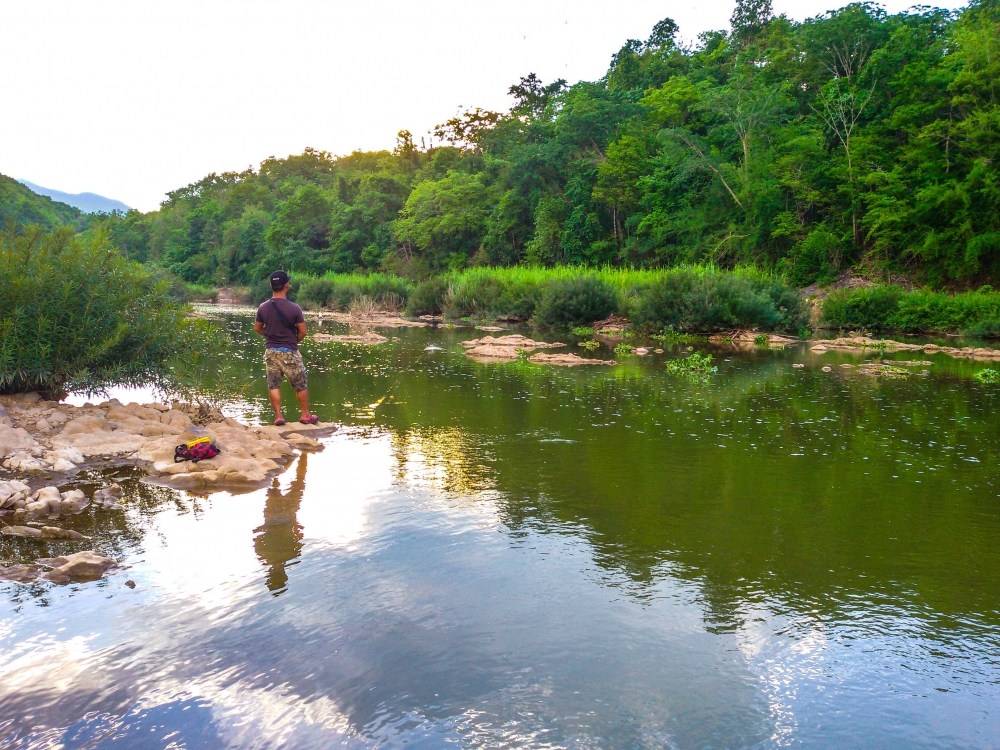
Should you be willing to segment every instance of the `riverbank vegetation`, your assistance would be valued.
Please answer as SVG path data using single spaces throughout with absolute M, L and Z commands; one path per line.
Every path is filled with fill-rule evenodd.
M 875 286 L 866 288 L 845 289 L 831 293 L 823 302 L 821 320 L 826 327 L 849 330 L 894 331 L 908 333 L 937 332 L 959 332 L 982 337 L 1000 337 L 1000 294 L 985 286 L 974 292 L 951 294 L 926 290 L 906 291 L 897 286 Z
M 821 324 L 841 328 L 997 334 L 996 293 L 976 290 L 1000 278 L 1000 187 L 995 166 L 1000 160 L 1000 8 L 994 0 L 973 0 L 960 13 L 922 6 L 893 16 L 871 3 L 855 3 L 799 23 L 773 14 L 770 0 L 736 0 L 729 31 L 704 32 L 693 46 L 683 43 L 671 18 L 657 23 L 646 40 L 628 40 L 612 55 L 606 74 L 593 82 L 543 81 L 531 72 L 510 86 L 511 108 L 504 112 L 467 108 L 421 137 L 401 129 L 394 150 L 335 155 L 312 148 L 238 172 L 214 173 L 169 193 L 159 210 L 82 218 L 78 212 L 60 220 L 118 248 L 123 256 L 176 280 L 172 295 L 213 300 L 216 288 L 244 288 L 248 303 L 267 297 L 266 276 L 277 266 L 291 271 L 304 306 L 345 309 L 353 303 L 453 318 L 499 318 L 563 326 L 588 324 L 606 315 L 624 315 L 643 331 L 701 332 L 732 328 L 796 331 L 806 319 L 792 288 L 832 282 L 847 268 L 874 282 L 898 277 L 933 291 L 906 292 L 892 285 L 834 293 L 822 302 Z M 23 186 L 0 180 L 0 214 L 16 227 L 56 222 L 50 206 L 26 202 Z
M 629 319 L 634 329 L 654 334 L 668 329 L 680 332 L 707 332 L 737 328 L 796 331 L 805 324 L 807 312 L 801 296 L 774 273 L 765 273 L 749 267 L 726 271 L 710 266 L 685 266 L 666 269 L 637 270 L 608 267 L 599 269 L 571 266 L 549 268 L 520 266 L 508 268 L 482 267 L 450 272 L 416 283 L 384 274 L 311 277 L 300 278 L 297 300 L 307 307 L 349 309 L 353 300 L 366 296 L 382 309 L 403 310 L 411 315 L 443 315 L 448 319 L 501 320 L 561 328 L 589 325 L 613 315 Z
M 48 234 L 33 226 L 21 235 L 0 231 L 0 278 L 5 279 L 0 305 L 0 394 L 37 391 L 49 398 L 59 398 L 65 391 L 98 392 L 115 385 L 136 385 L 170 380 L 169 359 L 195 350 L 204 337 L 197 333 L 200 323 L 185 318 L 186 306 L 170 294 L 170 283 L 124 257 L 100 234 L 81 240 L 68 227 Z

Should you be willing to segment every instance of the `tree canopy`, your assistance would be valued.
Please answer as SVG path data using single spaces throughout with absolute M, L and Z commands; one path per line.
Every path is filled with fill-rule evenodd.
M 255 170 L 210 176 L 173 192 L 156 212 L 117 214 L 101 219 L 109 236 L 131 258 L 157 264 L 194 283 L 252 283 L 276 265 L 307 273 L 391 270 L 417 277 L 471 265 L 586 264 L 652 267 L 705 261 L 724 267 L 748 263 L 780 271 L 797 284 L 827 279 L 849 265 L 907 273 L 930 284 L 968 286 L 1000 276 L 1000 97 L 1000 2 L 976 0 L 960 13 L 925 7 L 890 16 L 871 2 L 858 2 L 798 23 L 773 14 L 770 0 L 737 0 L 729 30 L 706 33 L 693 48 L 677 43 L 677 25 L 668 17 L 655 25 L 646 41 L 627 40 L 613 56 L 603 79 L 570 86 L 529 73 L 508 88 L 514 104 L 504 114 L 472 107 L 441 123 L 431 146 L 401 130 L 394 150 L 336 156 L 313 148 L 286 158 L 268 158 Z

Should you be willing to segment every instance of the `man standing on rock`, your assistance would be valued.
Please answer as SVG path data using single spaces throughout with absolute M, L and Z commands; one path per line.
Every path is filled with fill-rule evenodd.
M 286 298 L 291 284 L 289 276 L 284 270 L 275 270 L 270 277 L 272 298 L 258 306 L 254 328 L 255 332 L 263 336 L 266 342 L 264 357 L 269 398 L 275 414 L 275 426 L 284 425 L 280 388 L 283 378 L 287 377 L 295 393 L 301 412 L 300 422 L 304 424 L 316 424 L 319 418 L 310 413 L 307 386 L 307 374 L 298 345 L 306 336 L 306 326 L 301 308 Z

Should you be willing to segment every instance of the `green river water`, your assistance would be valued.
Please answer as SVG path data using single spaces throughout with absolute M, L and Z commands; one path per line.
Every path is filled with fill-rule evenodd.
M 984 364 L 932 356 L 907 379 L 874 379 L 838 366 L 862 355 L 695 346 L 714 355 L 719 371 L 703 382 L 669 375 L 663 365 L 687 347 L 606 367 L 563 369 L 520 362 L 485 364 L 467 359 L 459 342 L 482 332 L 430 328 L 383 331 L 393 339 L 376 347 L 306 342 L 312 402 L 321 419 L 342 424 L 318 453 L 302 454 L 269 488 L 199 496 L 149 485 L 127 467 L 80 477 L 83 486 L 114 477 L 126 488 L 123 511 L 89 511 L 73 521 L 99 551 L 128 566 L 99 582 L 68 585 L 0 583 L 0 747 L 9 748 L 463 748 L 1000 748 L 1000 388 L 970 378 Z M 251 423 L 271 421 L 250 314 L 219 315 L 234 340 L 232 355 L 203 369 L 205 388 L 247 383 L 226 400 L 226 413 Z M 0 541 L 0 563 L 37 557 L 36 541 Z

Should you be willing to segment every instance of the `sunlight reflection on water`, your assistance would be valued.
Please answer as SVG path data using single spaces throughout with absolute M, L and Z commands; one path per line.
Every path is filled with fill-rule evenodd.
M 449 333 L 414 331 L 382 350 L 314 350 L 316 403 L 346 425 L 265 487 L 245 494 L 148 491 L 126 477 L 125 509 L 88 529 L 97 548 L 115 554 L 126 567 L 97 583 L 62 587 L 4 584 L 0 633 L 0 745 L 17 748 L 162 746 L 268 748 L 424 746 L 603 748 L 720 747 L 991 747 L 1000 733 L 1000 594 L 997 590 L 996 426 L 972 418 L 995 407 L 995 397 L 948 380 L 877 384 L 789 369 L 794 352 L 732 356 L 711 383 L 693 385 L 666 378 L 660 362 L 629 363 L 613 373 L 546 371 L 521 363 L 482 366 L 466 360 Z M 238 407 L 251 423 L 266 407 L 251 399 Z M 115 394 L 123 403 L 145 398 L 131 391 Z M 258 363 L 248 347 L 248 381 Z

